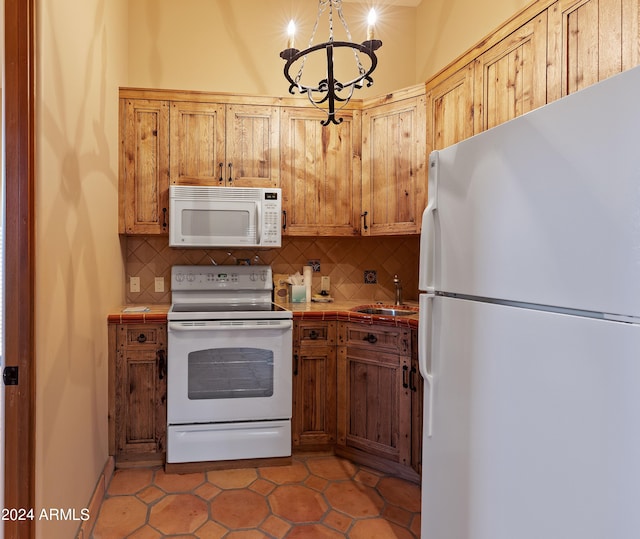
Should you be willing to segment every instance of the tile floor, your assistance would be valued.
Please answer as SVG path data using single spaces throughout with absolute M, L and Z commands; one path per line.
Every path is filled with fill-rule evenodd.
M 407 539 L 420 537 L 420 489 L 418 485 L 362 467 L 338 457 L 324 456 L 294 456 L 291 465 L 167 475 L 161 467 L 116 470 L 105 495 L 92 535 L 92 539 L 158 539 L 167 537 L 209 539 L 329 539 L 346 537 L 350 539 Z

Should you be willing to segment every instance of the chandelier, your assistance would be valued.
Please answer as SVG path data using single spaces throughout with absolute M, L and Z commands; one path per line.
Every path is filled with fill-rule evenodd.
M 279 54 L 285 61 L 284 72 L 285 78 L 290 82 L 289 91 L 292 95 L 297 91 L 301 94 L 306 94 L 311 103 L 317 108 L 326 111 L 327 119 L 321 122 L 324 127 L 330 123 L 338 124 L 342 123 L 342 118 L 336 118 L 336 113 L 347 105 L 356 88 L 369 87 L 373 84 L 372 73 L 378 64 L 375 51 L 382 46 L 382 41 L 374 39 L 375 12 L 372 8 L 369 14 L 366 40 L 361 43 L 354 43 L 342 12 L 342 0 L 319 0 L 318 13 L 307 48 L 301 51 L 294 47 L 295 26 L 292 20 L 289 24 L 287 48 Z M 326 55 L 326 76 L 315 85 L 305 84 L 302 79 L 306 61 L 311 54 L 322 54 L 323 50 Z M 347 76 L 351 80 L 341 81 L 336 78 L 336 66 L 334 62 L 334 53 L 343 48 L 353 50 L 353 72 Z M 329 36 L 328 41 L 314 45 L 313 41 L 321 18 L 328 7 Z M 347 36 L 347 41 L 334 41 L 334 10 Z M 297 63 L 297 71 L 294 77 L 291 73 L 293 65 Z M 364 61 L 368 67 L 364 66 L 361 59 L 367 57 Z

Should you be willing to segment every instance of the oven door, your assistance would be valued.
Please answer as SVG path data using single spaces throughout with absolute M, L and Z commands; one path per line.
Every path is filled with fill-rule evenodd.
M 292 406 L 292 320 L 227 320 L 223 321 L 192 321 L 168 322 L 168 398 L 167 409 L 169 425 L 204 423 L 290 419 Z

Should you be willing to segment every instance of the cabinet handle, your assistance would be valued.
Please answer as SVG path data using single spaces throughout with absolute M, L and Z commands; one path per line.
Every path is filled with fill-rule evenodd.
M 220 161 L 219 166 L 220 171 L 219 174 L 220 174 L 219 179 L 219 184 L 224 184 L 223 171 L 223 163 L 221 162 Z
M 162 208 L 163 216 L 162 228 L 165 229 L 167 228 L 167 218 L 166 220 L 167 214 L 167 208 Z
M 313 340 L 317 340 L 319 336 L 318 332 L 314 331 L 316 330 L 311 330 L 309 334 L 309 339 Z
M 283 215 L 283 220 L 282 229 L 285 230 L 286 230 L 287 224 L 287 211 L 285 210 L 282 211 Z
M 298 354 L 294 354 L 294 362 L 293 375 L 296 376 L 298 375 L 298 370 L 299 358 Z
M 363 226 L 364 230 L 368 230 L 367 219 L 368 211 L 364 211 L 364 213 L 360 215 L 363 219 Z
M 411 391 L 416 392 L 417 390 L 414 377 L 417 373 L 416 367 L 412 367 L 410 371 L 409 378 L 409 387 Z
M 232 176 L 232 163 L 230 163 L 228 164 L 229 172 L 229 176 L 228 180 L 229 184 L 232 184 L 233 181 Z
M 156 352 L 158 363 L 158 368 L 159 380 L 163 380 L 166 375 L 166 370 L 167 368 L 165 351 L 161 349 Z
M 409 378 L 409 369 L 407 365 L 403 365 L 403 384 L 402 384 L 405 389 L 409 387 L 408 376 Z
M 363 339 L 371 344 L 375 344 L 377 341 L 378 340 L 376 335 L 368 333 Z
M 145 343 L 147 339 L 146 335 L 142 333 L 137 337 L 137 342 L 141 344 Z

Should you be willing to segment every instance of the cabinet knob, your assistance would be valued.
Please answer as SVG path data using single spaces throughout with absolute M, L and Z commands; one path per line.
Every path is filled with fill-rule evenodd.
M 368 333 L 363 339 L 371 344 L 375 344 L 377 341 L 378 340 L 376 335 Z
M 145 334 L 141 333 L 137 338 L 137 342 L 142 344 L 146 342 L 147 338 Z
M 311 330 L 309 333 L 309 339 L 313 340 L 317 340 L 319 336 L 318 332 L 314 330 Z

